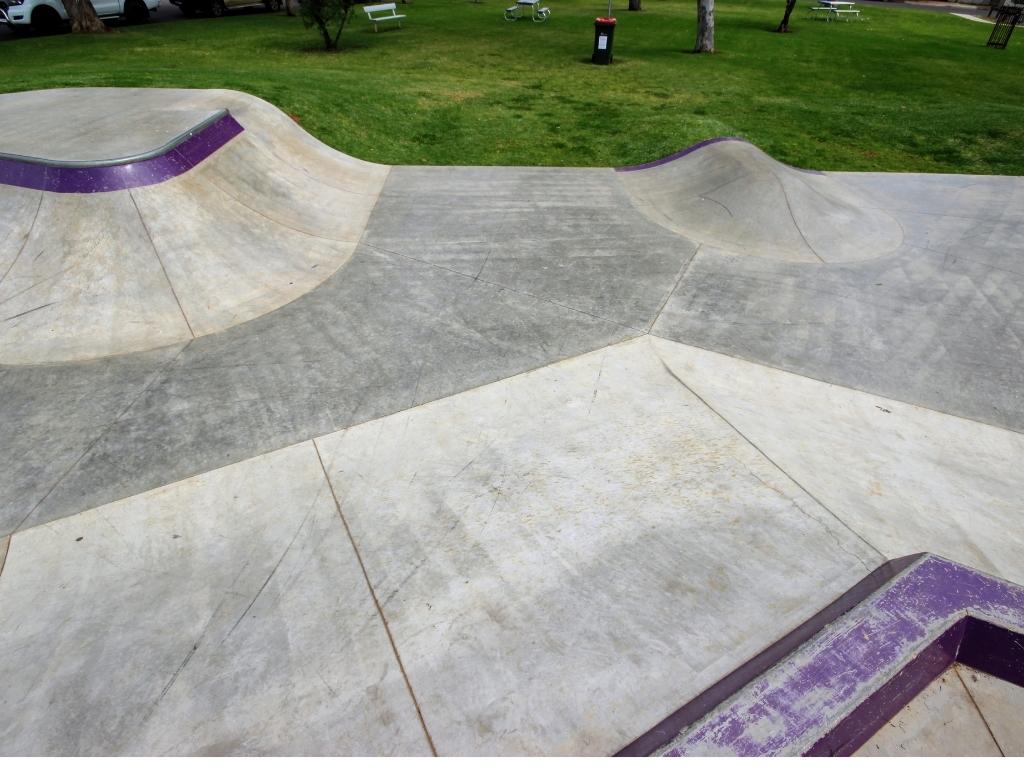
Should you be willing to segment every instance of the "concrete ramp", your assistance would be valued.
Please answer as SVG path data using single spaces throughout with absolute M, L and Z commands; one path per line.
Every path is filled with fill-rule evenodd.
M 8 167 L 21 168 L 35 189 L 0 184 L 3 242 L 0 248 L 0 363 L 19 364 L 81 360 L 147 350 L 220 331 L 272 311 L 318 286 L 351 257 L 389 169 L 347 157 L 318 143 L 279 110 L 254 97 L 227 91 L 111 91 L 119 111 L 112 110 L 107 89 L 76 89 L 70 94 L 58 91 L 7 96 L 16 108 L 3 110 L 1 150 Z M 25 124 L 53 125 L 35 143 L 32 157 L 20 142 Z M 117 135 L 125 135 L 121 158 L 116 156 Z M 202 159 L 188 168 L 189 151 Z
M 778 162 L 754 146 L 741 140 L 729 139 L 703 143 L 662 161 L 620 170 L 621 179 L 638 209 L 653 221 L 684 236 L 731 252 L 783 261 L 816 263 L 849 262 L 875 258 L 894 251 L 903 241 L 899 224 L 862 194 L 833 175 L 796 169 Z

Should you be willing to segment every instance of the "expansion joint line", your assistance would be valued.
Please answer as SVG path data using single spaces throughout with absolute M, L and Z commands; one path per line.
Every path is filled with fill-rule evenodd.
M 992 741 L 995 745 L 1002 757 L 1006 756 L 1001 744 L 998 741 L 984 713 L 981 708 L 977 703 L 973 694 L 960 672 L 960 668 L 954 663 L 953 670 L 971 702 L 986 728 Z
M 340 502 L 315 439 L 312 443 L 339 516 L 354 552 L 365 582 L 383 626 L 393 653 L 398 665 L 408 692 L 411 698 L 421 726 L 433 756 L 438 756 L 434 742 L 427 726 L 420 706 L 380 602 L 372 584 L 362 557 L 344 513 Z
M 758 445 L 690 386 L 658 355 L 660 361 L 666 372 L 732 430 L 781 473 L 824 510 L 855 537 L 884 560 L 890 559 L 841 518 L 827 505 L 781 466 Z M 871 568 L 853 553 L 849 553 L 861 562 L 870 572 Z M 842 546 L 837 539 L 837 545 Z
M 196 335 L 186 314 L 179 297 L 154 240 L 148 225 L 143 216 L 133 193 L 129 190 L 129 196 L 132 202 L 158 262 L 164 275 L 172 295 L 177 303 L 180 312 L 193 339 L 195 339 Z

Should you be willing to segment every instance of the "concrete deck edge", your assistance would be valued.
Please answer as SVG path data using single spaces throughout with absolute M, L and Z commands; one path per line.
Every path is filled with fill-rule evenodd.
M 771 645 L 663 720 L 650 730 L 619 751 L 615 756 L 630 757 L 650 755 L 664 747 L 686 729 L 703 718 L 817 634 L 824 628 L 854 608 L 879 588 L 925 555 L 921 553 L 889 561 L 878 567 L 838 598 L 795 629 Z
M 1024 655 L 1020 650 L 1024 629 L 1024 588 L 933 555 L 920 555 L 885 564 L 879 571 L 903 564 L 898 574 L 845 615 L 807 641 L 782 662 L 738 691 L 731 699 L 683 729 L 664 754 L 671 756 L 732 753 L 741 756 L 802 755 L 851 755 L 953 662 L 960 662 L 1017 685 L 1024 685 Z M 862 592 L 861 584 L 850 592 Z
M 208 118 L 155 150 L 141 154 L 122 158 L 92 162 L 74 161 L 52 161 L 39 158 L 0 154 L 0 184 L 58 193 L 86 193 L 115 191 L 160 183 L 186 172 L 200 163 L 245 130 L 226 110 L 220 110 Z

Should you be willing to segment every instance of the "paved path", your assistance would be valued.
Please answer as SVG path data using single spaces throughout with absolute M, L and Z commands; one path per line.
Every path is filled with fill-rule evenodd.
M 157 184 L 119 172 L 124 186 L 93 193 L 46 191 L 49 181 L 0 184 L 0 536 L 0 673 L 0 748 L 4 753 L 612 754 L 817 611 L 887 559 L 926 550 L 1021 583 L 1019 501 L 1024 495 L 1024 356 L 1023 181 L 1006 177 L 817 173 L 786 168 L 743 141 L 718 141 L 644 169 L 377 167 L 324 148 L 272 106 L 238 92 L 96 90 L 0 96 L 0 138 L 19 120 L 54 126 L 32 147 L 0 143 L 0 151 L 66 161 L 89 150 L 111 111 L 151 119 L 132 152 L 166 143 L 186 123 L 226 108 L 242 128 Z

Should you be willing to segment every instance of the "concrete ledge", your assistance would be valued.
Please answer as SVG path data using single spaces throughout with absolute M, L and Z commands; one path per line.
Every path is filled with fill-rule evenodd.
M 936 556 L 924 554 L 850 612 L 824 629 L 771 669 L 736 691 L 729 700 L 682 728 L 667 748 L 651 750 L 670 756 L 727 754 L 744 756 L 801 755 L 851 755 L 955 660 L 1017 685 L 1024 683 L 1024 657 L 1019 650 L 1024 628 L 1024 589 Z M 792 634 L 775 646 L 791 647 Z M 851 592 L 862 592 L 864 582 Z M 837 604 L 849 602 L 846 595 Z
M 200 163 L 245 129 L 225 110 L 221 110 L 158 148 L 141 154 L 99 161 L 76 161 L 56 160 L 0 153 L 0 184 L 4 184 L 57 193 L 84 193 L 116 191 L 160 183 L 186 172 Z

